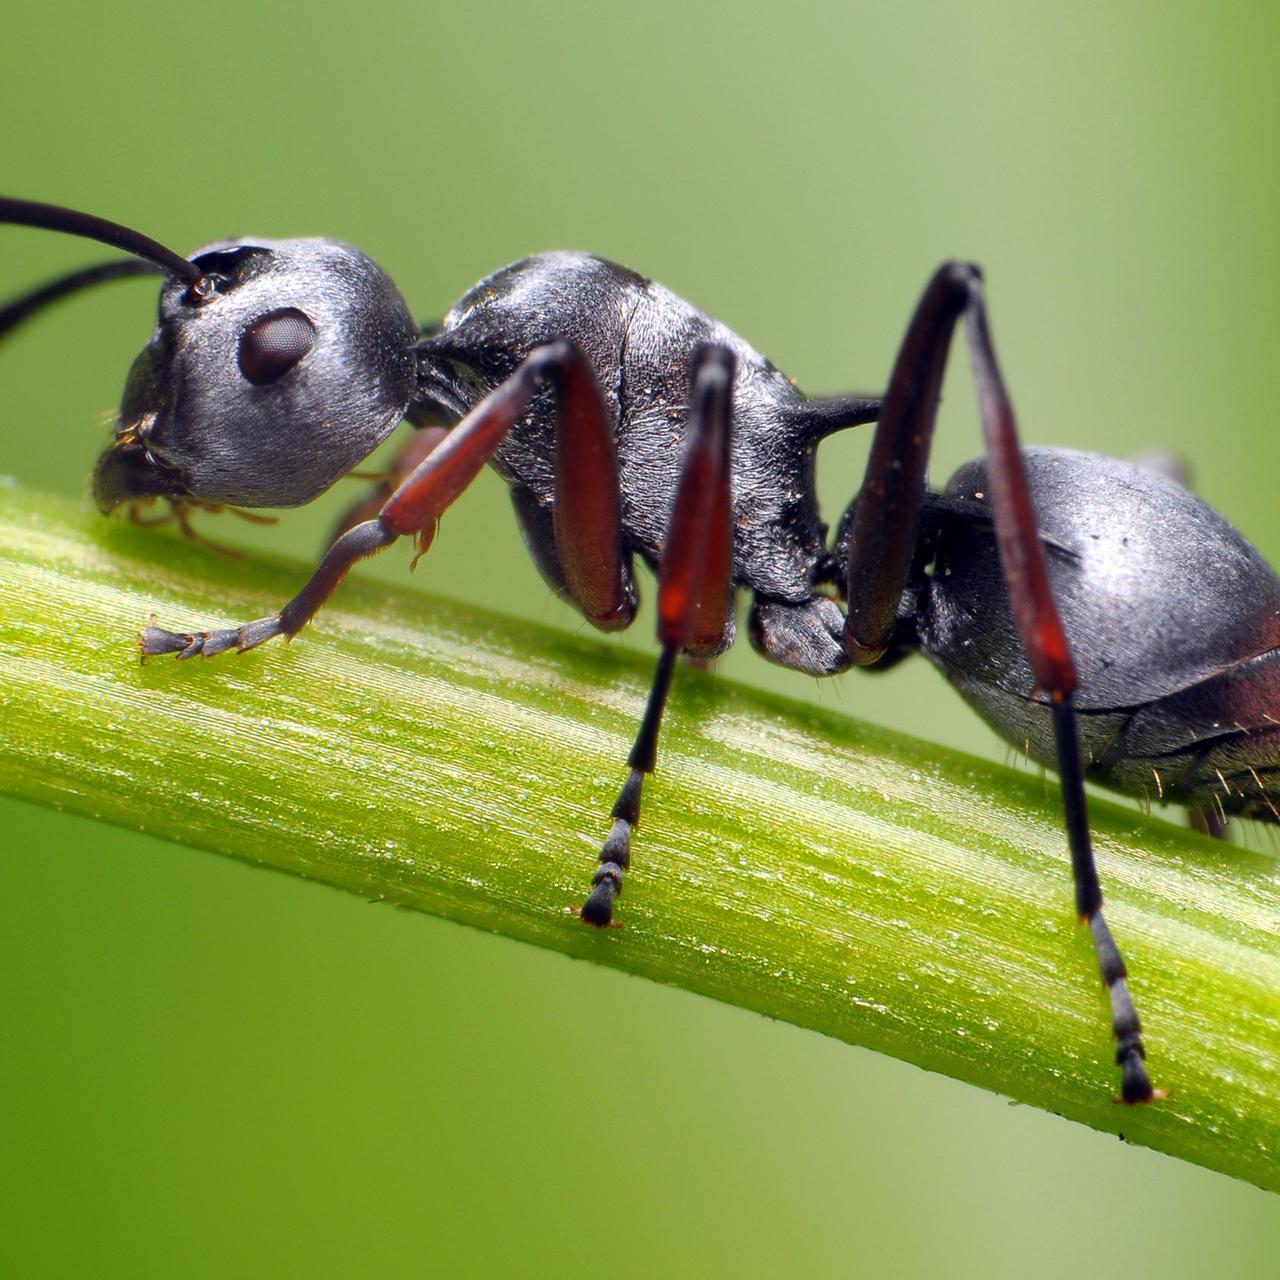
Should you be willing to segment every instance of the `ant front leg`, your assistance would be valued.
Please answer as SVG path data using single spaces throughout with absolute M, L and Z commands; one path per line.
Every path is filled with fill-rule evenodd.
M 447 438 L 450 429 L 442 426 L 426 426 L 416 429 L 392 459 L 385 473 L 354 471 L 349 473 L 347 478 L 373 480 L 374 484 L 365 497 L 353 503 L 337 521 L 331 533 L 332 542 L 360 523 L 376 518 L 399 486 L 407 480 L 424 460 Z
M 385 525 L 379 518 L 356 525 L 331 545 L 318 568 L 300 592 L 277 613 L 239 626 L 191 633 L 177 633 L 151 625 L 144 628 L 138 638 L 143 658 L 173 653 L 180 661 L 198 656 L 211 657 L 232 649 L 243 653 L 281 634 L 291 639 L 319 609 L 355 562 L 385 547 L 398 538 L 399 534 Z
M 964 317 L 984 435 L 990 496 L 998 553 L 1015 620 L 1038 690 L 1049 697 L 1079 918 L 1089 926 L 1101 975 L 1109 994 L 1117 1062 L 1122 1074 L 1121 1097 L 1125 1103 L 1147 1102 L 1157 1095 L 1147 1075 L 1140 1022 L 1128 989 L 1123 959 L 1102 913 L 1102 897 L 1089 831 L 1074 699 L 1077 676 L 1068 640 L 1054 599 L 1032 499 L 1020 455 L 1014 415 L 991 343 L 980 272 L 973 264 L 948 263 L 934 275 L 916 308 L 895 365 L 850 532 L 845 647 L 858 665 L 872 665 L 890 650 L 899 606 L 915 552 L 927 461 L 947 354 L 955 324 Z
M 611 430 L 594 374 L 584 355 L 572 343 L 559 342 L 535 350 L 504 383 L 482 400 L 403 480 L 376 516 L 348 529 L 332 544 L 312 578 L 278 613 L 240 626 L 195 633 L 177 633 L 149 625 L 140 636 L 143 657 L 173 652 L 180 659 L 251 649 L 280 634 L 291 638 L 314 616 L 354 563 L 404 536 L 415 536 L 420 555 L 427 550 L 443 513 L 472 481 L 543 386 L 552 388 L 556 407 L 556 506 L 564 505 L 574 518 L 557 524 L 557 546 L 575 602 L 591 621 L 607 629 L 628 623 L 636 602 L 622 548 L 620 496 Z
M 730 447 L 734 361 L 731 351 L 710 345 L 701 349 L 694 361 L 688 435 L 659 571 L 657 637 L 662 648 L 642 722 L 628 758 L 629 772 L 611 812 L 614 824 L 601 850 L 591 893 L 579 911 L 582 921 L 602 928 L 611 923 L 613 904 L 630 863 L 630 837 L 639 822 L 643 779 L 656 768 L 658 735 L 678 655 L 682 648 L 695 656 L 707 656 L 722 649 L 731 594 L 732 540 Z

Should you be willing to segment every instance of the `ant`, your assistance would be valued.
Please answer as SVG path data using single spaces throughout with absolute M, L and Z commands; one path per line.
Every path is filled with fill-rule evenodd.
M 1153 778 L 1161 796 L 1203 814 L 1279 820 L 1280 724 L 1266 710 L 1280 702 L 1280 582 L 1261 556 L 1220 516 L 1173 479 L 1131 463 L 1060 449 L 1023 449 L 994 351 L 979 268 L 949 261 L 930 278 L 910 320 L 883 397 L 808 398 L 745 341 L 650 279 L 585 253 L 548 253 L 508 265 L 473 287 L 436 326 L 418 327 L 388 276 L 358 249 L 329 239 L 216 242 L 185 259 L 137 232 L 87 213 L 0 197 L 0 220 L 96 239 L 134 255 L 66 275 L 0 309 L 0 334 L 50 302 L 107 279 L 163 273 L 157 329 L 129 372 L 113 440 L 97 462 L 92 487 L 101 510 L 164 498 L 174 507 L 285 507 L 307 503 L 350 472 L 406 418 L 418 431 L 388 483 L 347 518 L 313 576 L 279 612 L 240 626 L 186 635 L 148 625 L 140 634 L 142 655 L 210 656 L 297 634 L 356 562 L 407 536 L 425 553 L 443 514 L 487 462 L 506 479 L 527 550 L 550 588 L 603 631 L 626 628 L 636 615 L 635 556 L 657 573 L 658 666 L 580 919 L 598 927 L 612 922 L 678 656 L 713 657 L 734 642 L 736 590 L 750 591 L 749 639 L 770 660 L 815 676 L 886 667 L 921 651 L 1001 735 L 1059 773 L 1078 915 L 1088 925 L 1109 1001 L 1124 1103 L 1153 1099 L 1140 1026 L 1119 949 L 1105 920 L 1086 811 L 1084 777 L 1140 795 Z M 951 336 L 965 324 L 986 451 L 937 493 L 926 485 L 926 466 Z M 814 491 L 815 447 L 832 432 L 877 422 L 863 483 L 829 541 Z

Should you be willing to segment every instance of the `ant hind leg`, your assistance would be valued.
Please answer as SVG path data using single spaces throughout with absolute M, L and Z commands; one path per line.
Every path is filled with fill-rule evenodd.
M 1056 605 L 1020 449 L 1015 420 L 989 333 L 981 272 L 970 263 L 945 263 L 930 280 L 909 323 L 887 390 L 862 490 L 849 524 L 845 648 L 858 665 L 871 666 L 892 655 L 900 601 L 909 578 L 925 488 L 925 471 L 948 350 L 956 323 L 964 321 L 983 429 L 993 520 L 1002 574 L 1036 688 L 1028 692 L 1046 699 L 1054 727 L 1065 824 L 1079 917 L 1090 929 L 1100 974 L 1109 996 L 1123 1102 L 1136 1104 L 1158 1096 L 1148 1077 L 1138 1015 L 1128 989 L 1125 963 L 1102 913 L 1102 896 L 1088 824 L 1074 700 L 1077 677 L 1070 646 Z

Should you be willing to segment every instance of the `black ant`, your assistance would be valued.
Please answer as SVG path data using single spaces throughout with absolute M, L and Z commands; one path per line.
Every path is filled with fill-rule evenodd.
M 488 461 L 506 478 L 526 547 L 549 586 L 604 631 L 628 627 L 636 614 L 635 555 L 656 571 L 659 656 L 651 693 L 580 918 L 601 927 L 612 920 L 678 654 L 712 657 L 734 641 L 736 589 L 751 591 L 750 640 L 770 660 L 816 676 L 891 665 L 917 650 L 928 656 L 999 733 L 1060 773 L 1078 914 L 1088 924 L 1109 998 L 1124 1102 L 1154 1098 L 1122 958 L 1105 920 L 1086 814 L 1083 775 L 1140 795 L 1154 779 L 1162 797 L 1203 813 L 1280 820 L 1271 795 L 1280 774 L 1280 727 L 1267 710 L 1280 704 L 1280 582 L 1255 550 L 1220 516 L 1175 481 L 1134 464 L 1059 449 L 1022 449 L 992 345 L 979 269 L 948 262 L 929 281 L 910 321 L 884 396 L 810 399 L 737 335 L 647 278 L 584 253 L 547 253 L 505 267 L 471 289 L 436 327 L 420 329 L 388 277 L 365 254 L 335 240 L 240 240 L 214 244 L 185 259 L 131 230 L 73 210 L 0 197 L 0 219 L 101 240 L 136 256 L 65 276 L 0 310 L 0 333 L 47 303 L 107 278 L 163 272 L 157 329 L 130 371 L 113 441 L 98 461 L 92 486 L 101 509 L 164 497 L 181 513 L 187 506 L 280 507 L 305 504 L 350 472 L 405 419 L 420 429 L 395 485 L 353 512 L 307 585 L 276 614 L 237 627 L 190 634 L 145 627 L 142 655 L 210 656 L 299 632 L 355 562 L 408 535 L 425 552 L 442 514 Z M 964 466 L 941 493 L 928 489 L 925 472 L 951 334 L 964 320 L 985 436 L 985 459 Z M 878 421 L 862 487 L 829 542 L 813 490 L 816 445 L 833 431 Z

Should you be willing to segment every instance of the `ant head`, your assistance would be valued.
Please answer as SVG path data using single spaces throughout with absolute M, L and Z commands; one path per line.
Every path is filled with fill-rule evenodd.
M 249 240 L 208 245 L 190 258 L 198 277 L 170 277 L 161 291 L 157 328 L 129 373 L 113 442 L 100 458 L 94 474 L 94 495 L 103 511 L 130 499 L 161 495 L 251 507 L 285 507 L 308 502 L 357 465 L 394 429 L 406 410 L 415 388 L 417 328 L 393 283 L 372 260 L 350 246 L 326 239 Z

